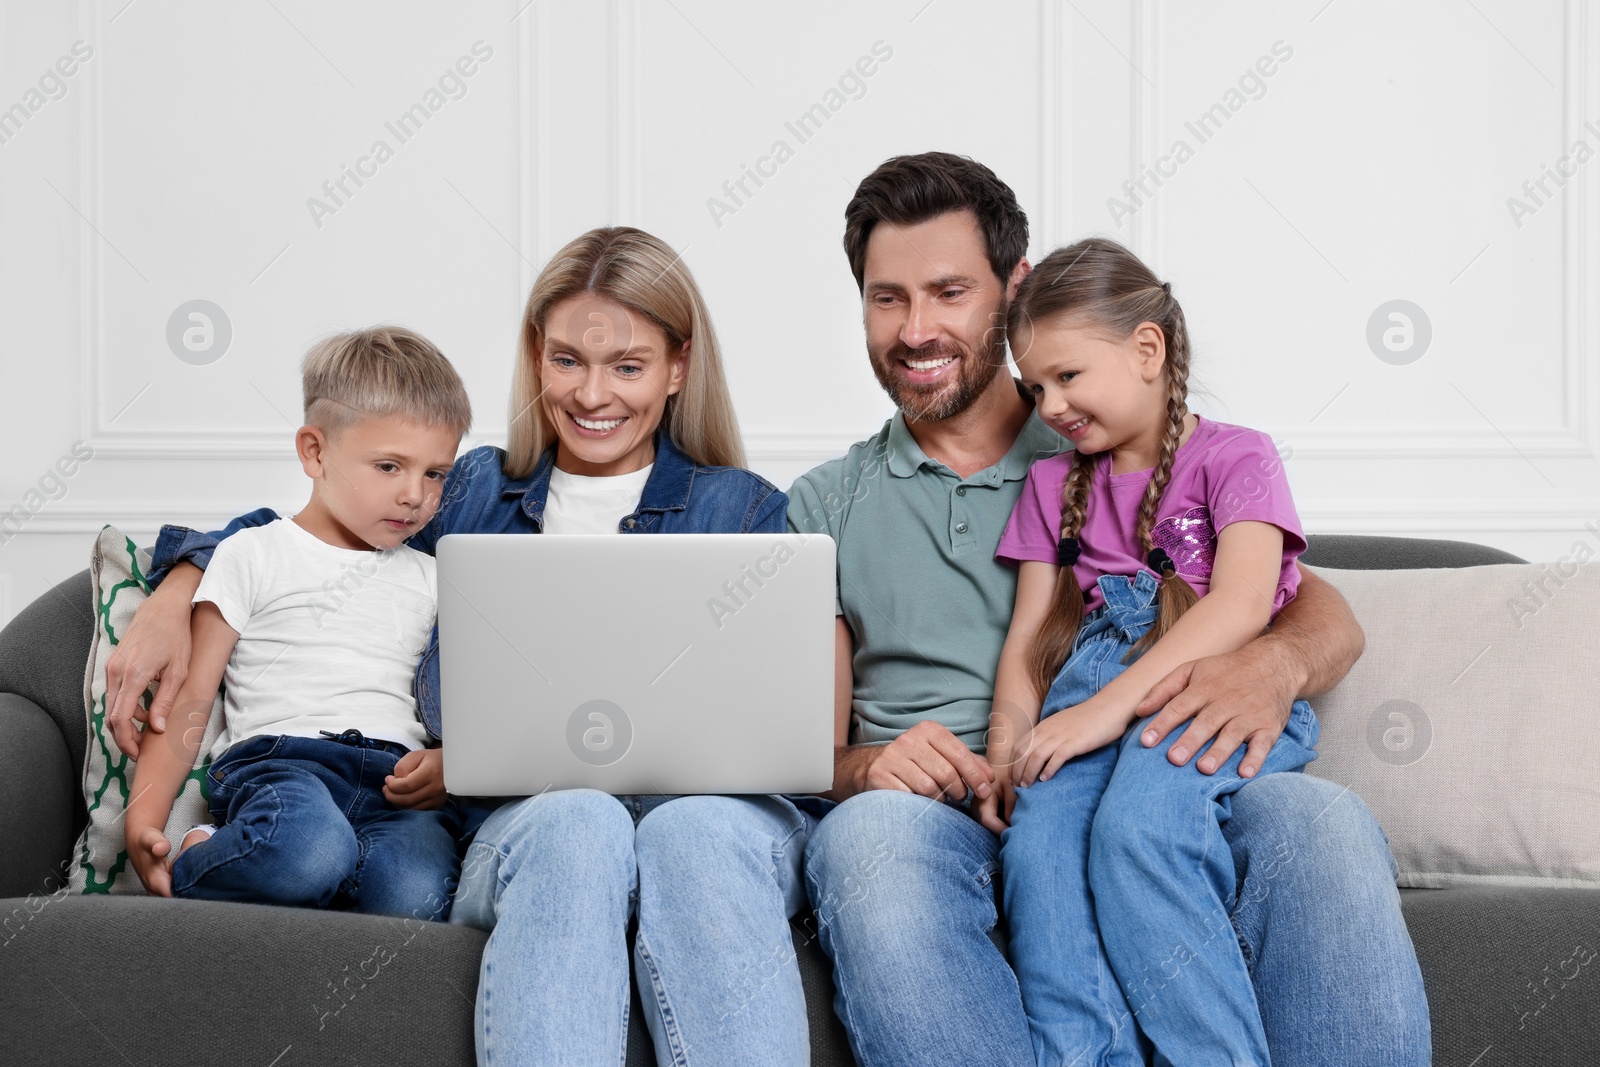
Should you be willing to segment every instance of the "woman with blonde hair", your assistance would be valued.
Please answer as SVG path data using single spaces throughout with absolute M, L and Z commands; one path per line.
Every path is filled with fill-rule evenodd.
M 624 1054 L 630 1001 L 627 926 L 637 916 L 632 956 L 642 1004 L 660 1063 L 680 1063 L 687 1048 L 699 1063 L 809 1063 L 808 1028 L 787 919 L 805 898 L 799 865 L 813 819 L 784 797 L 614 796 L 588 789 L 550 792 L 502 805 L 471 836 L 450 921 L 490 930 L 476 995 L 479 1063 L 617 1064 Z M 509 448 L 480 448 L 458 464 L 439 517 L 413 543 L 426 550 L 447 531 L 640 534 L 784 532 L 787 497 L 742 466 L 744 456 L 709 315 L 686 265 L 663 241 L 635 229 L 608 228 L 586 232 L 555 255 L 538 277 L 528 299 L 513 386 Z M 422 669 L 437 672 L 431 653 Z
M 467 851 L 450 921 L 489 930 L 476 999 L 476 1042 L 479 1063 L 618 1065 L 625 1057 L 630 1001 L 628 924 L 638 919 L 630 954 L 658 1063 L 806 1064 L 810 1057 L 806 1011 L 788 920 L 806 899 L 799 867 L 816 815 L 779 796 L 622 796 L 568 789 L 513 800 L 456 798 Z M 482 446 L 456 460 L 434 519 L 408 542 L 428 553 L 446 533 L 607 534 L 784 532 L 787 496 L 747 469 L 711 320 L 690 271 L 666 243 L 635 228 L 613 227 L 586 232 L 557 253 L 541 271 L 527 300 L 512 391 L 508 448 Z M 207 560 L 219 536 L 186 532 L 157 544 L 156 572 L 180 590 Z M 417 671 L 418 708 L 431 733 L 441 737 L 436 634 Z M 159 636 L 143 638 L 134 670 L 157 676 L 188 649 Z M 140 619 L 157 603 L 156 635 L 172 602 L 151 597 Z M 229 528 L 267 522 L 258 511 Z

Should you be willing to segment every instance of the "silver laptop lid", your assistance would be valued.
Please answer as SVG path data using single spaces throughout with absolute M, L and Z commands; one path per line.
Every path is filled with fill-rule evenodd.
M 444 772 L 447 789 L 460 795 L 532 795 L 551 788 L 591 787 L 614 793 L 811 793 L 830 789 L 833 775 L 835 544 L 827 535 L 785 534 L 658 534 L 633 536 L 447 535 L 437 545 Z

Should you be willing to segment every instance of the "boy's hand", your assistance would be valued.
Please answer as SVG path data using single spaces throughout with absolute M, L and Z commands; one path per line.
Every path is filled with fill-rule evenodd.
M 147 892 L 153 896 L 171 897 L 171 863 L 169 857 L 171 846 L 161 830 L 153 826 L 146 826 L 137 830 L 130 827 L 127 842 L 130 860 Z
M 1047 780 L 1068 760 L 1095 750 L 1118 740 L 1132 721 L 1132 717 L 1117 708 L 1091 699 L 1079 705 L 1062 710 L 1043 719 L 1026 744 L 1025 755 L 1013 770 L 1017 783 L 1022 786 L 1032 785 L 1036 780 Z
M 410 809 L 437 809 L 444 805 L 446 798 L 442 769 L 442 748 L 411 750 L 396 763 L 393 773 L 385 778 L 384 797 L 396 807 Z

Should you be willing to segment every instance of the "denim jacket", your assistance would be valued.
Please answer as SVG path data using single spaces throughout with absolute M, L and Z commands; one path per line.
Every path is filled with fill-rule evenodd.
M 769 482 L 741 468 L 700 466 L 677 448 L 665 432 L 658 432 L 654 465 L 635 511 L 621 520 L 620 533 L 782 533 L 786 530 L 787 497 Z M 450 533 L 541 533 L 555 449 L 545 451 L 530 476 L 511 479 L 503 473 L 504 449 L 486 445 L 458 458 L 444 485 L 441 505 L 431 521 L 408 540 L 410 546 L 432 555 L 440 537 Z M 264 508 L 234 519 L 223 530 L 204 533 L 177 526 L 163 526 L 153 552 L 150 580 L 155 585 L 180 561 L 206 568 L 219 541 L 243 528 L 263 525 L 279 518 L 273 510 Z M 415 687 L 420 717 L 431 736 L 442 737 L 438 660 L 438 632 L 436 626 L 418 666 Z

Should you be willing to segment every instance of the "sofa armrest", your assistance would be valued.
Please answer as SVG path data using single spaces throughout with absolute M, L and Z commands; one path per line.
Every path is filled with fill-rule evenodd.
M 65 883 L 72 847 L 72 816 L 78 784 L 70 762 L 66 743 L 56 722 L 37 704 L 14 693 L 0 693 L 0 853 L 8 860 L 0 866 L 0 898 L 52 892 Z

